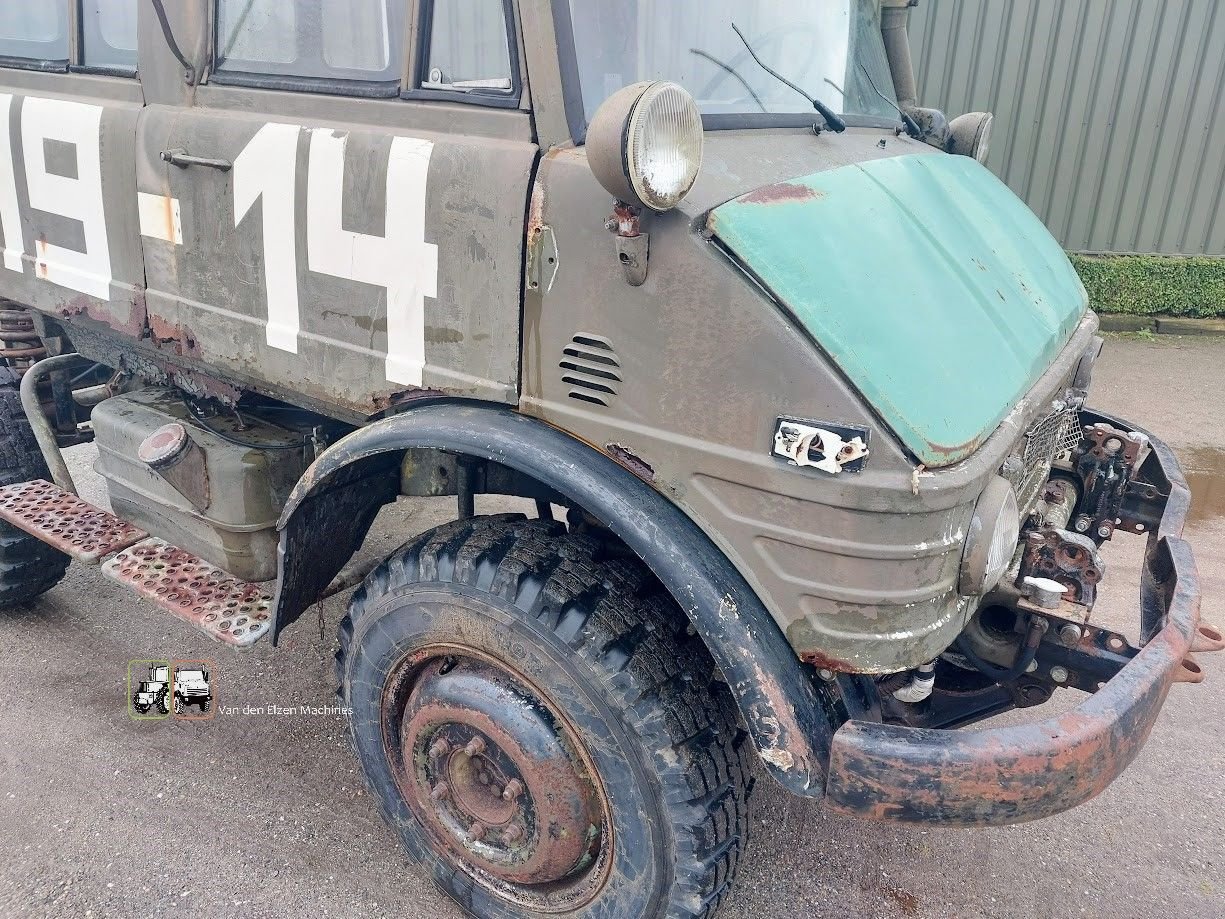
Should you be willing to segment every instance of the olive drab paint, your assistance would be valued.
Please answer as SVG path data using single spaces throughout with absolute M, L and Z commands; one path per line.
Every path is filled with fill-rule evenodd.
M 101 175 L 99 131 L 103 110 L 100 106 L 71 101 L 30 96 L 21 101 L 19 130 L 27 206 L 80 224 L 79 246 L 64 246 L 43 238 L 36 240 L 34 258 L 36 277 L 98 298 L 109 298 L 112 272 Z M 24 251 L 15 163 L 17 156 L 12 129 L 13 96 L 0 93 L 0 189 L 0 227 L 5 235 L 4 265 L 7 270 L 21 272 Z M 47 160 L 48 150 L 54 150 L 66 160 L 53 169 Z
M 308 270 L 385 289 L 387 330 L 386 381 L 421 387 L 425 355 L 425 299 L 436 297 L 438 277 L 437 245 L 426 241 L 426 193 L 433 142 L 409 137 L 393 137 L 388 154 L 384 236 L 349 231 L 342 224 L 342 201 L 347 133 L 328 128 L 306 130 L 309 141 L 305 208 Z M 28 207 L 80 223 L 83 243 L 79 249 L 40 239 L 35 247 L 36 277 L 101 299 L 110 299 L 111 268 L 100 160 L 99 132 L 103 110 L 101 106 L 30 96 L 19 107 Z M 259 204 L 263 241 L 263 267 L 267 314 L 265 332 L 267 345 L 296 355 L 301 324 L 298 290 L 299 258 L 296 241 L 296 172 L 302 125 L 269 123 L 262 126 L 232 163 L 235 226 L 241 224 Z M 8 241 L 22 239 L 12 137 L 0 138 L 0 226 L 4 233 L 4 267 L 22 272 L 22 250 Z M 139 191 L 137 203 L 142 236 L 184 245 L 180 200 Z M 74 168 L 54 171 L 46 161 L 47 144 L 63 144 Z M 0 119 L 7 135 L 14 96 L 0 93 Z

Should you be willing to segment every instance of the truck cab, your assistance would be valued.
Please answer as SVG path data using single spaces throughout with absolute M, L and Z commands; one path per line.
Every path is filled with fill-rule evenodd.
M 917 99 L 907 31 L 909 0 L 580 3 L 576 0 L 113 0 L 58 0 L 0 12 L 0 414 L 0 604 L 20 604 L 53 589 L 70 561 L 87 564 L 235 651 L 277 640 L 325 595 L 353 591 L 336 639 L 337 679 L 366 779 L 407 850 L 467 910 L 479 916 L 712 916 L 745 850 L 754 763 L 789 790 L 865 818 L 976 826 L 1036 820 L 1100 793 L 1138 753 L 1172 684 L 1198 676 L 1194 654 L 1225 647 L 1220 631 L 1199 620 L 1198 575 L 1182 530 L 1190 495 L 1174 454 L 1145 427 L 1093 410 L 1090 381 L 1103 342 L 1075 270 L 1039 219 L 981 164 L 992 137 L 989 113 L 939 113 Z M 416 536 L 371 569 L 347 567 L 381 508 L 400 499 L 455 496 L 455 520 Z M 1134 638 L 1093 622 L 1092 609 L 1113 538 L 1147 541 Z M 93 441 L 110 508 L 81 501 L 61 450 Z M 1078 706 L 1023 725 L 965 727 L 1070 692 Z M 517 498 L 523 513 L 478 514 L 477 497 Z M 208 707 L 197 686 L 175 702 Z

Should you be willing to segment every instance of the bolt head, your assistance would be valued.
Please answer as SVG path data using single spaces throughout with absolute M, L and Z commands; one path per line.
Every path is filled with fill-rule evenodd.
M 465 754 L 470 757 L 474 757 L 480 755 L 486 748 L 486 743 L 484 739 L 478 735 L 473 737 L 464 748 Z
M 1072 624 L 1065 624 L 1060 629 L 1059 633 L 1061 639 L 1065 645 L 1074 646 L 1080 641 L 1082 634 L 1080 627 Z
M 1050 667 L 1050 676 L 1053 681 L 1060 684 L 1066 683 L 1069 678 L 1069 674 L 1066 668 L 1059 666 Z
M 1091 521 L 1088 518 L 1082 517 L 1075 520 L 1074 527 L 1077 532 L 1083 533 L 1088 531 L 1091 525 Z
M 835 678 L 834 672 L 828 669 L 823 668 L 818 671 L 818 675 L 823 681 L 832 682 Z
M 1111 534 L 1111 528 L 1106 525 L 1102 525 L 1098 530 L 1098 536 L 1102 538 L 1108 538 Z
M 510 801 L 515 799 L 524 791 L 524 784 L 518 779 L 512 779 L 505 787 L 502 793 L 503 800 Z

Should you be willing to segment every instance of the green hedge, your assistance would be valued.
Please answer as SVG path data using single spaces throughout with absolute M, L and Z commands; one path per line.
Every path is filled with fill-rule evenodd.
M 1071 259 L 1088 291 L 1092 308 L 1100 313 L 1189 317 L 1225 317 L 1225 259 L 1202 257 L 1126 256 L 1092 256 L 1070 255 Z

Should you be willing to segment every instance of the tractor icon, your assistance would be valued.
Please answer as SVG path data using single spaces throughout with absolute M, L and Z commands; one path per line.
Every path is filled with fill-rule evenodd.
M 192 666 L 187 668 L 176 668 L 173 683 L 173 702 L 174 710 L 177 715 L 183 715 L 189 706 L 198 706 L 201 713 L 208 713 L 212 699 L 208 672 L 203 666 Z
M 137 713 L 143 715 L 155 708 L 161 715 L 170 714 L 170 694 L 169 667 L 162 665 L 150 666 L 148 679 L 140 682 L 132 697 L 132 706 Z

